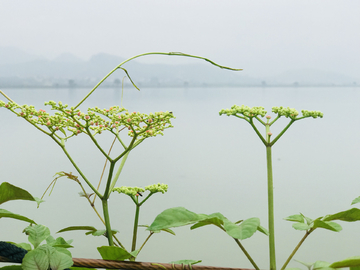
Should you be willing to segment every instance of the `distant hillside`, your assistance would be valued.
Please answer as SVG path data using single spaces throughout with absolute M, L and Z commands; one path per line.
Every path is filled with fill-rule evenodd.
M 306 86 L 314 85 L 319 86 L 329 86 L 338 85 L 353 86 L 357 84 L 356 79 L 340 74 L 310 69 L 289 71 L 278 76 L 269 78 L 253 78 L 243 75 L 244 72 L 238 72 L 223 70 L 206 63 L 173 65 L 159 64 L 143 64 L 133 60 L 123 66 L 128 72 L 136 84 L 142 87 L 177 87 L 218 86 Z M 98 54 L 85 61 L 69 53 L 62 54 L 53 60 L 47 59 L 29 54 L 11 47 L 0 47 L 0 87 L 92 87 L 115 67 L 125 59 L 120 57 L 103 53 Z M 122 70 L 118 70 L 103 85 L 109 87 L 119 87 L 125 74 Z M 129 80 L 126 80 L 126 85 L 130 84 Z

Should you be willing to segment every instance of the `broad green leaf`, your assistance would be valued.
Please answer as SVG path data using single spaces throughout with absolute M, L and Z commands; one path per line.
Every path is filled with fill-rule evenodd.
M 326 216 L 323 220 L 326 221 L 338 220 L 350 222 L 356 221 L 360 220 L 360 209 L 356 208 L 354 208 L 334 214 Z
M 304 223 L 295 223 L 291 226 L 295 229 L 298 230 L 306 230 L 310 229 L 310 226 Z
M 207 218 L 200 221 L 193 225 L 190 229 L 192 230 L 203 226 L 210 225 L 212 225 L 211 224 L 216 226 L 223 230 L 224 230 L 223 225 L 226 218 L 220 213 L 214 213 L 210 215 L 209 214 Z
M 23 232 L 27 235 L 28 235 L 28 239 L 30 243 L 32 243 L 35 248 L 39 246 L 42 241 L 46 239 L 50 236 L 50 231 L 46 226 L 42 225 L 36 225 L 32 226 L 28 226 L 27 228 L 25 228 Z
M 350 270 L 360 270 L 360 266 L 352 266 L 351 265 Z
M 18 187 L 14 186 L 7 182 L 3 182 L 0 186 L 0 204 L 12 200 L 25 200 L 36 201 L 36 199 L 27 191 Z
M 229 235 L 234 238 L 242 240 L 246 239 L 252 236 L 257 230 L 260 224 L 260 222 L 259 218 L 250 218 L 245 220 L 239 225 L 236 224 L 227 220 L 224 220 L 224 228 L 228 235 Z
M 313 229 L 318 228 L 323 228 L 329 230 L 338 232 L 342 230 L 342 227 L 338 224 L 334 222 L 328 221 L 317 220 L 319 219 L 315 220 L 313 225 L 312 227 Z
M 11 212 L 4 209 L 0 209 L 0 218 L 2 218 L 4 217 L 16 219 L 28 222 L 34 224 L 36 224 L 37 223 L 33 220 L 21 215 L 15 214 Z
M 332 263 L 329 267 L 336 268 L 353 267 L 360 266 L 360 256 L 353 256 L 355 257 L 350 257 L 344 260 Z
M 49 267 L 50 263 L 49 254 L 45 251 L 41 249 L 34 249 L 26 254 L 23 259 L 22 262 L 22 266 L 23 270 L 47 270 Z
M 91 226 L 72 226 L 62 229 L 59 231 L 57 233 L 69 231 L 80 230 L 92 231 L 96 231 L 97 229 Z
M 297 214 L 296 215 L 292 215 L 288 217 L 284 218 L 284 220 L 295 222 L 299 222 L 304 223 L 304 219 L 303 215 Z
M 172 261 L 168 264 L 180 264 L 185 266 L 187 265 L 189 266 L 202 262 L 202 260 L 178 260 L 176 261 Z
M 103 260 L 110 260 L 123 261 L 132 257 L 132 255 L 127 251 L 126 250 L 119 247 L 111 246 L 103 246 L 97 248 Z
M 0 270 L 23 270 L 21 266 L 22 265 L 11 265 L 9 266 L 5 266 L 0 268 Z
M 72 257 L 60 251 L 55 248 L 48 245 L 43 245 L 27 253 L 24 258 L 22 264 L 23 270 L 46 270 L 50 268 L 53 270 L 62 270 L 69 267 L 73 265 Z
M 170 228 L 173 227 L 185 226 L 186 225 L 192 224 L 201 220 L 205 218 L 208 215 L 199 215 L 186 209 L 183 207 L 176 207 L 168 209 L 165 210 L 157 216 L 153 222 L 147 229 L 148 230 L 153 231 L 157 231 Z

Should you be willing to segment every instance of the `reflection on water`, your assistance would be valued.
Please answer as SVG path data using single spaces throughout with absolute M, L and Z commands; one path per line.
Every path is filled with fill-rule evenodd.
M 245 121 L 233 117 L 219 116 L 219 110 L 234 105 L 262 106 L 270 112 L 272 106 L 289 106 L 297 109 L 319 110 L 324 113 L 324 119 L 306 119 L 295 123 L 274 147 L 273 152 L 278 263 L 282 263 L 304 234 L 292 229 L 291 224 L 281 219 L 287 216 L 301 212 L 313 218 L 343 210 L 349 209 L 352 199 L 360 195 L 359 162 L 359 124 L 357 113 L 360 92 L 349 88 L 180 88 L 176 89 L 125 89 L 123 104 L 130 111 L 140 111 L 146 113 L 157 111 L 172 111 L 176 117 L 173 129 L 164 130 L 166 135 L 148 139 L 131 153 L 118 185 L 144 186 L 161 182 L 169 184 L 169 192 L 163 195 L 155 196 L 142 209 L 141 224 L 150 224 L 155 216 L 164 209 L 176 206 L 183 206 L 195 212 L 206 213 L 220 212 L 233 221 L 256 216 L 260 217 L 263 226 L 267 228 L 265 148 Z M 29 190 L 39 198 L 57 171 L 63 171 L 76 173 L 59 148 L 47 136 L 40 133 L 23 120 L 14 116 L 4 109 L 0 109 L 1 132 L 0 149 L 1 181 L 7 181 Z M 177 236 L 161 234 L 154 236 L 138 258 L 142 261 L 169 261 L 183 259 L 202 259 L 205 265 L 241 267 L 251 267 L 233 241 L 217 228 L 208 226 L 194 231 L 185 228 L 175 229 Z M 75 182 L 60 179 L 53 193 L 39 209 L 29 203 L 19 201 L 7 203 L 3 208 L 31 217 L 39 223 L 49 226 L 53 233 L 67 226 L 78 225 L 102 226 L 84 199 L 78 196 L 79 188 Z M 358 254 L 360 224 L 343 224 L 344 232 L 338 233 L 323 231 L 315 232 L 299 251 L 295 258 L 309 262 L 317 260 L 333 261 Z M 90 89 L 2 89 L 19 104 L 32 104 L 39 108 L 44 108 L 44 101 L 55 100 L 75 106 Z M 84 135 L 70 140 L 67 147 L 78 164 L 95 184 L 99 178 L 105 160 Z M 112 226 L 120 231 L 120 237 L 126 245 L 130 244 L 134 209 L 130 198 L 113 194 L 111 202 Z M 99 257 L 94 247 L 106 244 L 106 239 L 69 232 L 60 236 L 74 239 L 74 257 Z M 81 107 L 108 107 L 121 104 L 121 89 L 98 89 Z M 262 268 L 267 268 L 267 237 L 258 233 L 252 238 L 242 242 Z M 26 223 L 1 219 L 0 231 L 5 232 L 11 227 L 11 233 L 2 233 L 1 239 L 24 243 L 27 239 L 21 232 Z M 284 118 L 272 129 L 273 133 L 279 132 L 286 123 Z M 111 145 L 112 137 L 102 140 L 105 150 Z M 147 233 L 142 231 L 139 238 L 146 239 Z M 298 267 L 293 261 L 289 267 Z

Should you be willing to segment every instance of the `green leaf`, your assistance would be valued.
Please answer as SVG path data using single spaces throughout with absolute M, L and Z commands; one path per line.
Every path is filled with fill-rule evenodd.
M 200 221 L 193 225 L 190 229 L 192 230 L 203 226 L 210 225 L 214 225 L 218 227 L 223 230 L 224 230 L 223 225 L 226 218 L 220 213 L 214 213 L 210 215 L 209 214 L 207 218 Z
M 65 228 L 58 231 L 57 233 L 69 231 L 80 230 L 92 231 L 96 231 L 97 229 L 91 226 L 72 226 Z
M 28 251 L 32 250 L 32 248 L 30 244 L 28 243 L 21 243 L 7 242 L 9 243 L 21 248 L 22 248 Z
M 25 228 L 23 232 L 27 235 L 28 235 L 28 239 L 30 243 L 32 243 L 35 248 L 39 246 L 41 242 L 50 236 L 50 231 L 46 226 L 42 225 L 35 225 L 33 226 L 29 226 L 26 228 Z
M 192 265 L 202 262 L 202 260 L 178 260 L 176 261 L 171 261 L 170 264 L 180 264 L 185 266 L 186 265 L 190 265 L 188 266 Z
M 350 270 L 360 270 L 360 266 L 352 266 L 351 265 Z
M 59 238 L 55 239 L 51 236 L 46 239 L 47 244 L 54 247 L 70 248 L 74 247 L 69 244 L 69 241 L 64 240 L 62 237 L 57 237 Z M 71 240 L 70 240 L 71 242 L 73 241 Z
M 43 245 L 27 253 L 23 259 L 22 266 L 23 270 L 46 270 L 50 268 L 53 270 L 62 270 L 69 267 L 73 265 L 73 262 L 71 256 L 67 255 L 48 245 Z
M 14 186 L 7 182 L 3 182 L 0 186 L 0 204 L 12 200 L 25 200 L 36 201 L 36 199 L 27 191 L 18 187 Z
M 186 209 L 183 207 L 176 207 L 168 209 L 165 210 L 157 216 L 153 222 L 147 229 L 148 230 L 153 231 L 157 231 L 170 228 L 173 227 L 185 226 L 186 225 L 192 224 L 201 220 L 205 218 L 208 215 L 199 215 Z
M 132 257 L 134 256 L 127 251 L 126 250 L 119 247 L 111 246 L 103 246 L 97 248 L 103 260 L 108 260 L 123 261 Z
M 269 234 L 268 230 L 263 227 L 259 225 L 257 229 L 258 231 L 268 236 L 269 236 Z
M 310 229 L 310 226 L 304 223 L 295 223 L 291 226 L 295 229 L 298 230 L 306 230 Z
M 305 216 L 301 213 L 301 214 L 305 219 L 308 225 L 311 225 L 313 223 L 313 219 L 310 218 Z
M 354 257 L 350 257 L 341 261 L 338 261 L 331 264 L 330 267 L 335 268 L 353 267 L 360 266 L 360 256 L 352 256 Z
M 226 230 L 227 234 L 234 238 L 242 240 L 246 239 L 252 236 L 257 230 L 260 224 L 260 222 L 259 218 L 250 218 L 248 219 L 243 221 L 239 226 L 236 224 L 228 220 L 224 220 L 224 229 Z
M 138 250 L 135 250 L 129 253 L 133 256 L 131 257 L 135 257 L 136 258 L 140 250 L 141 249 L 136 249 Z
M 323 228 L 329 230 L 338 232 L 342 230 L 342 227 L 338 224 L 334 222 L 328 221 L 324 221 L 317 219 L 316 219 L 312 227 L 313 229 L 318 228 Z
M 297 214 L 296 215 L 292 215 L 288 217 L 284 218 L 284 220 L 295 222 L 299 222 L 304 223 L 304 219 L 303 215 Z
M 312 268 L 313 270 L 320 269 L 331 269 L 330 267 L 330 263 L 323 261 L 317 261 L 313 264 L 313 268 Z
M 360 202 L 360 196 L 356 198 L 352 201 L 351 205 L 355 204 Z
M 16 214 L 13 213 L 4 209 L 0 209 L 0 218 L 2 218 L 4 217 L 16 219 L 28 222 L 33 224 L 37 224 L 36 223 L 35 221 L 28 218 L 24 216 Z
M 305 266 L 309 269 L 311 269 L 311 268 L 314 263 L 309 263 L 305 262 L 295 259 L 294 260 Z
M 360 209 L 356 208 L 354 208 L 334 214 L 326 216 L 323 220 L 324 221 L 340 220 L 343 221 L 352 222 L 360 220 Z
M 155 233 L 160 233 L 162 231 L 169 233 L 173 235 L 176 235 L 175 232 L 170 229 L 163 229 L 156 231 L 151 231 Z M 150 226 L 148 225 L 138 225 L 138 227 L 144 227 L 148 228 Z

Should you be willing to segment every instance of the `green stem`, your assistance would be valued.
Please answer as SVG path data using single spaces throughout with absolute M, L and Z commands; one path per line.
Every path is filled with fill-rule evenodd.
M 106 235 L 108 239 L 109 246 L 113 246 L 114 245 L 113 240 L 112 232 L 110 222 L 110 218 L 108 208 L 108 200 L 103 198 L 102 197 L 102 202 L 103 208 L 104 218 L 106 230 Z
M 289 128 L 296 120 L 292 119 L 289 123 L 279 134 L 271 143 L 271 145 L 274 145 L 276 141 L 280 139 L 280 138 Z
M 79 106 L 97 89 L 107 78 L 124 64 L 129 61 L 142 56 L 151 55 L 161 55 L 178 56 L 182 56 L 200 59 L 204 60 L 214 65 L 223 69 L 233 70 L 234 71 L 239 71 L 243 69 L 235 69 L 219 65 L 212 61 L 208 59 L 203 57 L 186 54 L 178 52 L 171 52 L 167 53 L 159 52 L 149 52 L 151 53 L 146 53 L 137 55 L 126 60 L 121 63 L 108 73 L 91 91 L 75 106 L 75 109 Z
M 252 258 L 240 242 L 239 240 L 234 238 L 235 241 L 243 252 L 248 259 L 254 267 L 257 270 L 259 270 L 260 269 L 253 260 Z
M 274 215 L 273 182 L 272 161 L 271 150 L 271 146 L 267 145 L 266 147 L 267 165 L 268 187 L 268 216 L 269 238 L 269 242 L 270 270 L 276 270 L 276 263 L 275 244 L 275 240 L 274 219 Z
M 150 232 L 149 236 L 148 236 L 140 248 L 138 254 L 139 254 L 142 249 L 150 238 L 154 233 L 155 232 Z
M 136 248 L 137 233 L 138 227 L 139 214 L 140 210 L 140 206 L 138 202 L 138 196 L 136 199 L 137 203 L 136 204 L 136 210 L 134 224 L 133 233 L 132 246 L 131 251 L 134 251 Z
M 313 230 L 309 230 L 308 232 L 307 230 L 304 236 L 295 248 L 286 261 L 282 267 L 281 270 L 284 270 L 290 261 L 298 250 L 307 237 L 308 237 Z

